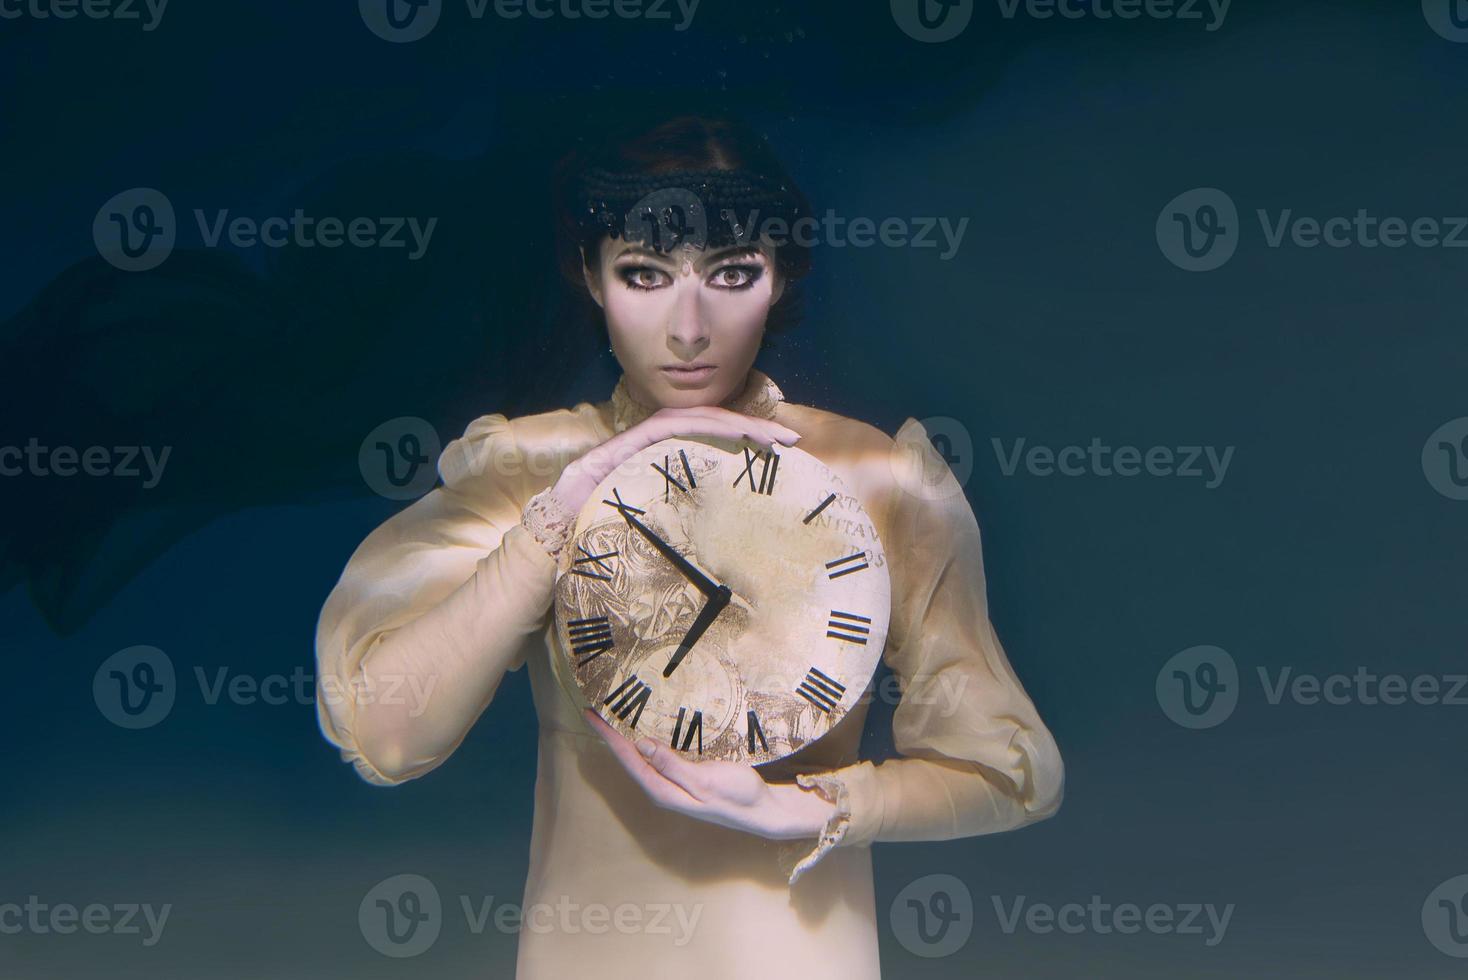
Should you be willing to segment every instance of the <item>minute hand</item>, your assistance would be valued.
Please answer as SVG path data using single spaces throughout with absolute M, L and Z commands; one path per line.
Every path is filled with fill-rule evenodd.
M 702 592 L 711 599 L 717 595 L 721 587 L 700 571 L 657 535 L 629 513 L 624 513 L 625 519 L 642 534 L 687 578 Z

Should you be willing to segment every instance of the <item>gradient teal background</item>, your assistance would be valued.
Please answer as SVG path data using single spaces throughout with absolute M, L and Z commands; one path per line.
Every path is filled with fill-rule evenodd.
M 760 362 L 790 397 L 895 429 L 907 416 L 956 418 L 974 438 L 968 494 L 984 531 L 992 617 L 1019 675 L 1055 734 L 1067 764 L 1066 801 L 1056 818 L 1014 834 L 936 843 L 879 845 L 875 851 L 884 974 L 895 977 L 1456 977 L 1465 967 L 1427 942 L 1421 903 L 1441 881 L 1466 872 L 1463 707 L 1268 704 L 1255 669 L 1418 674 L 1465 672 L 1468 506 L 1434 492 L 1419 461 L 1428 434 L 1468 411 L 1463 250 L 1267 248 L 1253 213 L 1464 216 L 1468 49 L 1430 31 L 1416 3 L 1236 3 L 1220 31 L 1171 22 L 1006 21 L 984 6 L 961 39 L 925 47 L 899 33 L 883 3 L 833 9 L 706 0 L 688 33 L 616 24 L 454 22 L 414 45 L 389 46 L 366 32 L 352 6 L 174 2 L 157 32 L 90 22 L 0 21 L 7 261 L 0 297 L 12 390 L 63 376 L 58 362 L 26 363 L 17 325 L 41 289 L 89 253 L 91 219 L 104 199 L 129 186 L 159 186 L 178 203 L 263 215 L 341 161 L 389 151 L 427 162 L 501 159 L 568 140 L 586 107 L 668 99 L 678 88 L 717 94 L 767 132 L 817 206 L 846 215 L 971 218 L 954 260 L 920 249 L 817 249 L 806 323 Z M 320 737 L 312 705 L 205 705 L 193 669 L 263 676 L 311 668 L 315 616 L 353 547 L 400 504 L 373 496 L 355 472 L 358 442 L 380 420 L 418 413 L 452 439 L 473 416 L 513 404 L 495 379 L 519 373 L 516 413 L 606 398 L 617 375 L 604 345 L 584 338 L 543 375 L 503 353 L 538 321 L 449 319 L 418 282 L 387 332 L 403 385 L 353 395 L 353 428 L 307 461 L 294 437 L 336 402 L 312 366 L 352 356 L 357 312 L 329 306 L 294 339 L 251 354 L 298 367 L 279 389 L 228 367 L 213 379 L 223 401 L 297 405 L 228 437 L 259 472 L 259 486 L 218 485 L 162 499 L 173 509 L 207 501 L 212 513 L 69 634 L 50 629 L 18 583 L 0 598 L 5 764 L 0 901 L 172 903 L 171 919 L 155 948 L 123 936 L 0 935 L 0 976 L 7 979 L 510 977 L 516 937 L 466 927 L 457 898 L 518 902 L 526 868 L 536 728 L 524 672 L 511 676 L 458 754 L 428 778 L 386 791 L 361 782 Z M 1004 476 L 990 443 L 1236 446 L 1226 481 Z M 1225 941 L 1208 948 L 1202 936 L 1003 933 L 991 901 L 1082 902 L 1235 903 Z M 1222 270 L 1189 275 L 1165 260 L 1153 235 L 1159 210 L 1178 193 L 1203 185 L 1226 189 L 1244 215 L 1244 241 Z M 356 907 L 374 883 L 404 872 L 430 877 L 449 909 L 439 942 L 416 960 L 388 960 L 363 942 Z M 177 706 L 160 726 L 132 733 L 108 724 L 91 700 L 92 674 L 109 654 L 137 643 L 164 649 L 181 676 Z M 1168 721 L 1155 699 L 1156 673 L 1173 653 L 1202 643 L 1228 649 L 1243 674 L 1239 709 L 1219 728 L 1191 732 Z M 952 957 L 921 960 L 895 940 L 887 907 L 907 883 L 934 872 L 961 877 L 977 909 L 971 940 Z M 135 440 L 175 443 L 175 465 L 220 448 L 216 434 L 77 412 L 59 425 L 51 411 L 5 416 L 8 445 L 39 431 L 84 446 L 131 427 Z M 107 489 L 8 479 L 7 533 L 66 537 L 77 507 L 108 507 Z M 465 268 L 550 289 L 541 232 L 495 223 L 458 227 L 454 241 L 486 243 Z M 482 345 L 486 373 L 456 402 L 433 401 L 443 350 L 422 339 L 415 309 Z M 182 387 L 163 344 L 116 371 Z M 534 262 L 503 264 L 521 233 L 535 237 Z M 888 752 L 887 715 L 876 711 L 869 751 Z M 520 194 L 514 183 L 480 187 L 492 200 Z M 222 357 L 253 341 L 219 335 Z

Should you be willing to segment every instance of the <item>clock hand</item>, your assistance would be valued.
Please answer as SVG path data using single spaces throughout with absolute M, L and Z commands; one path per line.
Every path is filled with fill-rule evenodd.
M 715 597 L 721 587 L 689 562 L 684 557 L 629 513 L 624 511 L 624 518 L 651 542 L 657 550 L 661 553 L 687 578 L 702 592 L 711 599 Z
M 732 593 L 727 586 L 720 585 L 714 595 L 707 600 L 663 671 L 663 677 L 670 677 L 697 641 L 712 623 L 722 609 L 729 604 Z

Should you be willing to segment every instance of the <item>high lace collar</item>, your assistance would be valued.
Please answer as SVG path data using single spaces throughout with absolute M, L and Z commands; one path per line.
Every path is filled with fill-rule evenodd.
M 750 368 L 744 390 L 721 403 L 721 407 L 747 415 L 766 419 L 773 418 L 779 403 L 784 400 L 783 392 L 767 374 L 755 368 Z M 612 414 L 614 431 L 619 433 L 650 416 L 657 408 L 644 405 L 633 397 L 626 384 L 625 372 L 618 381 L 611 395 Z

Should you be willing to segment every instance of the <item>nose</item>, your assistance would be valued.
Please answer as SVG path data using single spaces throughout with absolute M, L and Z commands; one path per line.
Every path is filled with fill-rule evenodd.
M 679 275 L 673 287 L 674 297 L 668 325 L 668 347 L 678 358 L 691 359 L 708 346 L 710 340 L 707 327 L 701 312 L 699 282 L 695 275 Z

